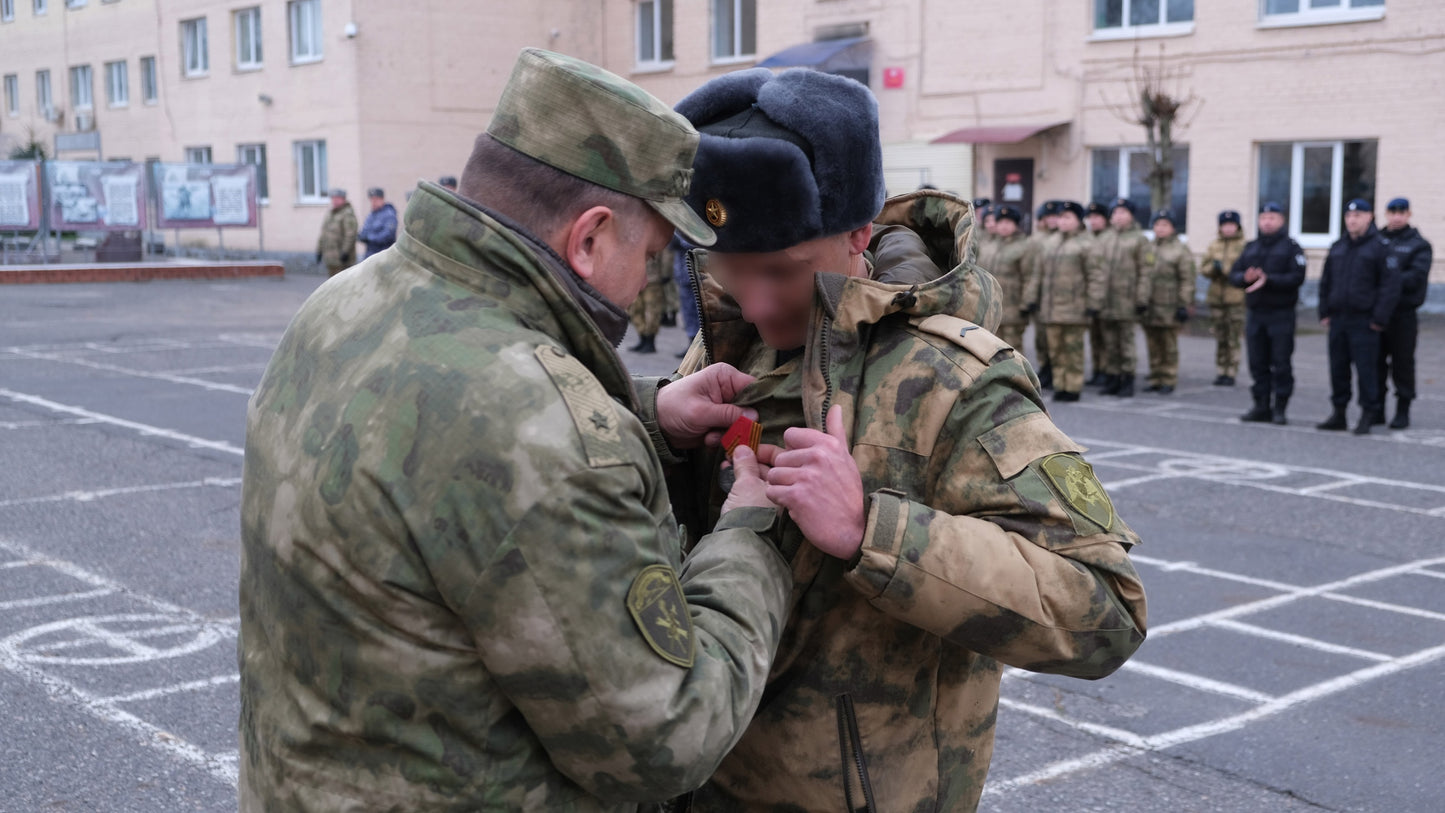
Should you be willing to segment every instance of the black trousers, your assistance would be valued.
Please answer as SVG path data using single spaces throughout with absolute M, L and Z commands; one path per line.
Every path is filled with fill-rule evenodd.
M 1351 368 L 1353 364 L 1359 390 L 1359 404 L 1365 411 L 1377 411 L 1382 407 L 1378 371 L 1381 332 L 1370 329 L 1368 316 L 1335 316 L 1330 319 L 1328 345 L 1331 380 L 1331 403 L 1342 410 L 1351 400 Z
M 1249 368 L 1253 381 L 1251 392 L 1256 401 L 1268 400 L 1272 393 L 1276 399 L 1291 397 L 1293 389 L 1292 357 L 1295 337 L 1296 316 L 1293 308 L 1274 309 L 1248 309 L 1246 316 L 1246 339 Z
M 1417 311 L 1413 308 L 1400 308 L 1395 311 L 1389 324 L 1380 338 L 1380 351 L 1377 373 L 1379 398 L 1384 399 L 1387 390 L 1386 383 L 1388 377 L 1393 376 L 1395 395 L 1401 400 L 1412 400 L 1416 397 L 1415 380 L 1415 356 L 1418 328 Z

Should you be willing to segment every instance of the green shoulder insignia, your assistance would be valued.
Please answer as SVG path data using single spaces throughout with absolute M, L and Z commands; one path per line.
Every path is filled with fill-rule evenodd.
M 1112 526 L 1115 518 L 1115 510 L 1110 499 L 1095 475 L 1091 465 L 1073 453 L 1058 453 L 1047 456 L 1040 464 L 1041 469 L 1061 499 L 1069 508 L 1090 520 L 1106 531 Z
M 588 456 L 589 466 L 596 467 L 618 465 L 626 462 L 621 434 L 621 419 L 612 400 L 598 381 L 577 358 L 554 346 L 544 345 L 536 349 L 535 356 L 552 379 L 569 410 Z
M 644 638 L 655 652 L 670 663 L 689 669 L 694 663 L 693 629 L 681 586 L 672 568 L 662 564 L 645 567 L 634 581 L 626 598 L 628 609 Z

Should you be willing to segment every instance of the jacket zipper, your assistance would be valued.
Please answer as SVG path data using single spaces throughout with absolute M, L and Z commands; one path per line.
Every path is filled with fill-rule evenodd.
M 867 813 L 876 813 L 877 809 L 862 747 L 853 703 L 849 694 L 844 693 L 836 696 L 845 801 L 849 813 L 861 810 Z M 855 775 L 859 782 L 863 799 L 863 807 L 855 807 L 853 796 L 853 779 Z
M 822 377 L 825 387 L 819 426 L 821 430 L 826 431 L 827 423 L 827 415 L 830 408 L 833 395 L 833 387 L 830 374 L 830 355 L 829 350 L 831 330 L 830 331 L 831 319 L 824 314 L 820 322 L 819 357 Z
M 689 277 L 693 287 L 694 306 L 699 320 L 699 334 L 702 338 L 705 356 L 704 361 L 704 367 L 709 366 L 714 362 L 712 350 L 708 339 L 710 331 L 710 326 L 707 319 L 706 310 L 703 304 L 700 282 L 700 273 L 696 266 L 695 249 L 687 252 L 685 262 Z

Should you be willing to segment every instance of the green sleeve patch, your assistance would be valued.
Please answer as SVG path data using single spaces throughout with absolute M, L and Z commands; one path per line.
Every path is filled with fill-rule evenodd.
M 536 349 L 535 356 L 552 379 L 569 410 L 587 453 L 589 465 L 595 468 L 628 463 L 621 436 L 621 419 L 612 400 L 598 381 L 577 358 L 554 346 L 544 345 Z
M 1040 464 L 1040 469 L 1063 504 L 1071 510 L 1091 521 L 1107 532 L 1115 521 L 1115 511 L 1110 499 L 1094 473 L 1091 465 L 1075 454 L 1067 453 L 1057 453 L 1044 458 Z
M 634 580 L 626 598 L 628 609 L 644 638 L 652 649 L 665 660 L 684 668 L 691 668 L 694 662 L 693 629 L 680 584 L 674 571 L 668 565 L 658 564 L 645 567 Z

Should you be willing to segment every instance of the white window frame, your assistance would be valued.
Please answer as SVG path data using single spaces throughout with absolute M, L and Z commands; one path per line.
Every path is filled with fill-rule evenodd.
M 1118 156 L 1118 175 L 1115 181 L 1115 188 L 1118 196 L 1129 197 L 1131 156 L 1135 154 L 1149 154 L 1149 147 L 1142 145 L 1132 146 L 1097 146 L 1089 148 L 1089 157 L 1090 177 L 1088 183 L 1089 194 L 1093 195 L 1093 154 L 1097 152 L 1116 152 Z M 1152 218 L 1152 212 L 1136 213 L 1136 220 L 1147 235 L 1153 236 L 1152 223 L 1144 222 Z M 1188 184 L 1186 184 L 1185 203 L 1186 211 L 1175 213 L 1188 215 Z M 1174 149 L 1188 149 L 1190 145 L 1186 143 L 1175 143 Z M 1188 242 L 1185 234 L 1180 234 L 1180 240 Z
M 1343 205 L 1342 195 L 1344 140 L 1332 141 L 1289 141 L 1291 148 L 1290 183 L 1287 226 L 1288 234 L 1304 248 L 1327 248 L 1339 239 Z M 1332 147 L 1329 221 L 1331 230 L 1327 233 L 1302 233 L 1302 229 L 1304 179 L 1303 175 L 1304 153 L 1305 149 Z M 1258 166 L 1258 147 L 1279 142 L 1262 142 L 1256 148 L 1256 165 Z
M 641 72 L 666 70 L 674 67 L 676 43 L 673 39 L 673 55 L 667 58 L 662 58 L 663 32 L 663 3 L 673 5 L 673 0 L 637 0 L 636 5 L 636 13 L 634 21 L 636 69 Z M 642 51 L 644 41 L 643 24 L 644 15 L 650 11 L 652 28 L 652 42 L 650 43 L 653 55 L 653 59 L 643 59 Z M 672 14 L 667 15 L 675 25 L 675 6 Z
M 54 117 L 54 101 L 49 69 L 36 70 L 36 88 L 37 114 L 49 121 Z
M 33 0 L 33 15 L 40 16 L 46 14 L 48 10 L 48 0 Z
M 1125 39 L 1185 36 L 1194 33 L 1195 23 L 1193 19 L 1182 22 L 1167 22 L 1168 0 L 1159 0 L 1159 23 L 1135 25 L 1130 23 L 1133 0 L 1122 0 L 1122 24 L 1117 27 L 1098 28 L 1091 23 L 1090 41 L 1109 41 Z M 1093 3 L 1091 2 L 1090 13 L 1094 14 Z M 1199 1 L 1196 0 L 1196 14 Z
M 66 0 L 66 5 L 67 9 L 76 9 L 83 8 L 86 4 L 86 0 Z
M 17 117 L 19 113 L 19 78 L 17 74 L 6 74 L 3 79 L 4 85 L 4 100 L 6 112 L 10 117 Z
M 262 38 L 261 11 L 259 5 L 234 11 L 232 16 L 234 33 L 235 66 L 238 71 L 258 70 L 262 68 L 264 55 Z M 250 33 L 250 47 L 248 54 L 242 32 Z
M 756 60 L 756 38 L 757 0 L 753 0 L 754 4 L 754 51 L 749 53 L 742 53 L 742 4 L 748 0 L 711 0 L 709 20 L 709 48 L 712 65 L 723 65 L 752 62 Z M 727 54 L 718 54 L 713 50 L 716 44 L 716 37 L 713 30 L 718 18 L 718 9 L 724 4 L 731 6 L 733 19 L 733 34 L 732 51 Z
M 15 0 L 0 0 L 0 22 L 13 22 L 15 17 Z
M 1350 23 L 1381 20 L 1385 15 L 1386 4 L 1355 6 L 1355 0 L 1339 0 L 1340 6 L 1313 7 L 1315 0 L 1299 0 L 1301 9 L 1293 12 L 1267 13 L 1267 0 L 1258 0 L 1258 19 L 1257 28 L 1277 28 Z
M 291 65 L 308 64 L 324 60 L 323 23 L 322 12 L 320 0 L 289 0 L 287 4 L 289 57 Z
M 325 139 L 296 141 L 293 145 L 293 158 L 295 162 L 297 184 L 296 188 L 298 205 L 329 204 L 328 188 L 326 145 Z M 309 179 L 304 176 L 302 169 L 304 164 L 302 157 L 305 150 L 313 150 L 313 174 Z M 308 179 L 313 186 L 311 195 L 306 192 Z
M 269 185 L 267 152 L 265 143 L 237 144 L 237 163 L 257 167 L 257 192 L 259 205 L 269 205 Z
M 144 56 L 139 58 L 142 89 L 142 103 L 149 105 L 157 103 L 158 99 L 158 77 L 156 57 L 152 56 Z
M 208 146 L 184 147 L 184 163 L 195 164 L 209 164 L 213 163 L 212 147 Z
M 128 64 L 125 60 L 104 63 L 106 75 L 108 107 L 113 108 L 124 108 L 129 106 Z
M 93 85 L 93 71 L 90 64 L 71 66 L 69 70 L 70 86 L 70 95 L 72 108 L 77 111 L 88 111 L 94 109 Z
M 182 75 L 187 78 L 196 78 L 209 76 L 209 54 L 207 18 L 203 16 L 180 21 L 181 37 Z

